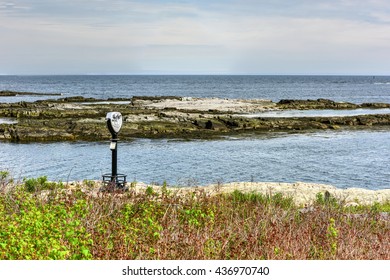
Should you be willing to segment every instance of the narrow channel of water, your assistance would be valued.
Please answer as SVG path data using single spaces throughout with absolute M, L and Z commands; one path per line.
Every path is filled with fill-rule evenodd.
M 17 122 L 16 118 L 0 118 L 0 124 L 16 124 Z
M 251 118 L 264 117 L 276 117 L 280 118 L 299 117 L 338 117 L 355 116 L 362 115 L 385 114 L 390 114 L 390 108 L 384 108 L 382 109 L 364 109 L 342 110 L 291 110 L 269 111 L 249 114 L 245 114 L 239 115 Z
M 135 180 L 149 183 L 154 182 L 161 183 L 165 180 L 172 185 L 187 185 L 242 181 L 273 181 L 286 182 L 305 181 L 331 184 L 341 188 L 354 187 L 377 189 L 390 188 L 390 131 L 337 131 L 331 132 L 325 132 L 298 134 L 276 134 L 272 136 L 237 138 L 209 141 L 182 141 L 141 139 L 130 142 L 120 142 L 118 153 L 118 171 L 128 175 L 128 180 Z M 109 148 L 109 142 L 101 143 L 78 142 L 74 143 L 46 143 L 20 144 L 1 142 L 0 147 L 0 170 L 9 170 L 16 179 L 46 175 L 51 180 L 63 180 L 101 179 L 101 175 L 111 171 L 111 152 Z

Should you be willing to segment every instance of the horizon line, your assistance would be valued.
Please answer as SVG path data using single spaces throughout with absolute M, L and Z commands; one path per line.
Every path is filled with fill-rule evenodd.
M 91 73 L 67 74 L 1 74 L 0 72 L 0 76 L 11 76 L 354 76 L 381 77 L 385 77 L 390 76 L 390 74 L 302 74 L 250 74 L 252 73 L 246 74 L 241 74 L 237 73 L 229 74 L 218 74 L 214 73 L 206 74 L 196 74 L 192 73 L 184 74 L 166 73 L 168 74 L 156 73 L 152 73 L 148 74 L 144 73 L 97 73 L 89 74 Z

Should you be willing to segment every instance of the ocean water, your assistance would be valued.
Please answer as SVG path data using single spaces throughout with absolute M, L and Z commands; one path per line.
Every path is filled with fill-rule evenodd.
M 149 183 L 166 181 L 172 185 L 189 185 L 241 181 L 275 181 L 286 182 L 305 181 L 331 184 L 341 188 L 356 187 L 375 189 L 390 188 L 390 131 L 324 131 L 317 133 L 287 134 L 272 134 L 265 136 L 248 135 L 244 137 L 207 141 L 152 140 L 142 139 L 120 143 L 118 154 L 118 171 L 127 175 L 129 181 L 135 180 Z M 78 95 L 103 99 L 117 97 L 129 98 L 135 95 L 164 96 L 172 95 L 179 96 L 233 98 L 259 98 L 277 101 L 281 99 L 314 99 L 323 98 L 354 103 L 373 102 L 383 102 L 390 103 L 390 77 L 354 76 L 0 76 L 0 90 L 28 91 L 46 93 L 62 93 L 64 97 Z M 82 142 L 36 143 L 25 144 L 19 143 L 0 142 L 0 170 L 8 170 L 17 179 L 47 175 L 50 180 L 63 180 L 101 179 L 102 174 L 110 172 L 111 153 L 108 142 L 86 143 Z M 0 102 L 16 102 L 59 97 L 39 97 L 20 96 L 16 97 L 0 97 Z M 2 118 L 2 122 L 10 121 Z
M 65 97 L 78 95 L 87 97 L 104 98 L 129 98 L 133 96 L 167 96 L 171 95 L 180 96 L 234 98 L 257 98 L 278 101 L 282 99 L 312 99 L 325 98 L 340 101 L 357 103 L 372 102 L 383 102 L 390 103 L 390 76 L 251 76 L 122 76 L 0 76 L 0 90 L 26 91 L 48 93 L 62 93 Z M 0 102 L 17 102 L 23 100 L 30 100 L 44 99 L 49 97 L 24 97 L 2 98 Z
M 278 134 L 224 139 L 208 141 L 204 140 L 187 141 L 138 139 L 130 142 L 120 142 L 118 149 L 118 172 L 126 174 L 130 182 L 134 180 L 149 183 L 166 181 L 172 185 L 190 186 L 222 182 L 255 181 L 295 182 L 300 181 L 331 184 L 341 188 L 356 187 L 371 189 L 379 189 L 390 188 L 390 133 L 386 131 L 357 131 L 351 132 L 333 131 L 327 132 L 296 134 Z M 108 142 L 100 142 L 92 143 L 80 142 L 70 143 L 34 143 L 28 144 L 0 143 L 0 152 L 2 159 L 0 163 L 0 170 L 8 170 L 17 179 L 47 175 L 50 180 L 60 180 L 64 181 L 88 179 L 99 180 L 103 174 L 111 172 L 111 153 Z

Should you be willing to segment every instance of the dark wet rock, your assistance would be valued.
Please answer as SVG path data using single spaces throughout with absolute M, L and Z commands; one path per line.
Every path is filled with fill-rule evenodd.
M 193 109 L 157 108 L 140 106 L 136 106 L 137 100 L 145 99 L 149 102 L 159 102 L 170 97 L 135 97 L 133 105 L 125 104 L 108 104 L 104 103 L 82 104 L 92 99 L 81 97 L 68 97 L 52 101 L 48 100 L 34 102 L 0 103 L 0 117 L 11 117 L 17 120 L 17 124 L 0 124 L 0 139 L 12 141 L 71 141 L 75 140 L 100 141 L 110 139 L 110 135 L 106 127 L 105 120 L 106 113 L 110 111 L 121 111 L 124 121 L 120 135 L 121 140 L 128 140 L 135 137 L 152 138 L 208 138 L 244 133 L 263 133 L 283 131 L 299 132 L 330 129 L 366 129 L 374 127 L 390 129 L 390 114 L 384 114 L 342 117 L 305 117 L 283 118 L 272 117 L 248 118 L 216 110 L 205 109 L 201 110 Z M 359 106 L 348 103 L 339 103 L 324 99 L 317 100 L 281 100 L 277 106 L 286 106 L 310 109 L 316 108 L 324 110 L 324 106 L 336 108 L 343 106 Z
M 170 100 L 182 100 L 182 97 L 176 96 L 133 96 L 131 100 L 132 101 L 142 100 L 143 101 L 153 101 Z
M 351 103 L 345 102 L 336 102 L 331 100 L 325 99 L 309 100 L 311 99 L 305 100 L 301 100 L 281 99 L 277 104 L 278 108 L 283 109 L 293 109 L 297 110 L 316 109 L 355 109 L 360 107 L 359 105 Z
M 63 94 L 59 93 L 45 93 L 27 92 L 23 92 L 15 91 L 3 90 L 1 91 L 0 92 L 0 97 L 3 96 L 60 96 Z
M 307 110 L 312 109 L 349 109 L 366 108 L 375 109 L 386 108 L 390 108 L 390 104 L 384 103 L 369 103 L 355 104 L 347 102 L 336 102 L 328 99 L 306 100 L 282 99 L 276 104 L 278 108 L 283 109 Z
M 384 103 L 362 103 L 360 106 L 360 107 L 365 108 L 371 108 L 375 109 L 384 108 L 390 108 L 390 104 Z
M 84 102 L 91 102 L 98 101 L 101 99 L 89 98 L 88 98 L 80 96 L 75 96 L 71 97 L 67 97 L 53 100 L 42 100 L 36 101 L 40 103 L 57 102 L 63 102 L 68 103 L 73 102 L 71 103 Z
M 62 99 L 62 101 L 67 102 L 83 102 L 94 101 L 97 99 L 93 98 L 87 98 L 80 96 L 76 96 L 74 97 L 67 97 Z
M 21 101 L 20 103 L 19 101 L 19 105 L 23 108 L 27 108 L 27 103 L 25 101 Z

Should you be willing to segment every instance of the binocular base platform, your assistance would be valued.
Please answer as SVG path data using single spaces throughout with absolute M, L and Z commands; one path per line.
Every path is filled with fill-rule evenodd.
M 127 187 L 126 186 L 126 179 L 127 175 L 121 174 L 114 175 L 110 174 L 104 174 L 103 176 L 102 174 L 103 180 L 103 185 L 101 189 L 101 191 L 111 191 L 122 190 L 126 190 L 129 188 Z

